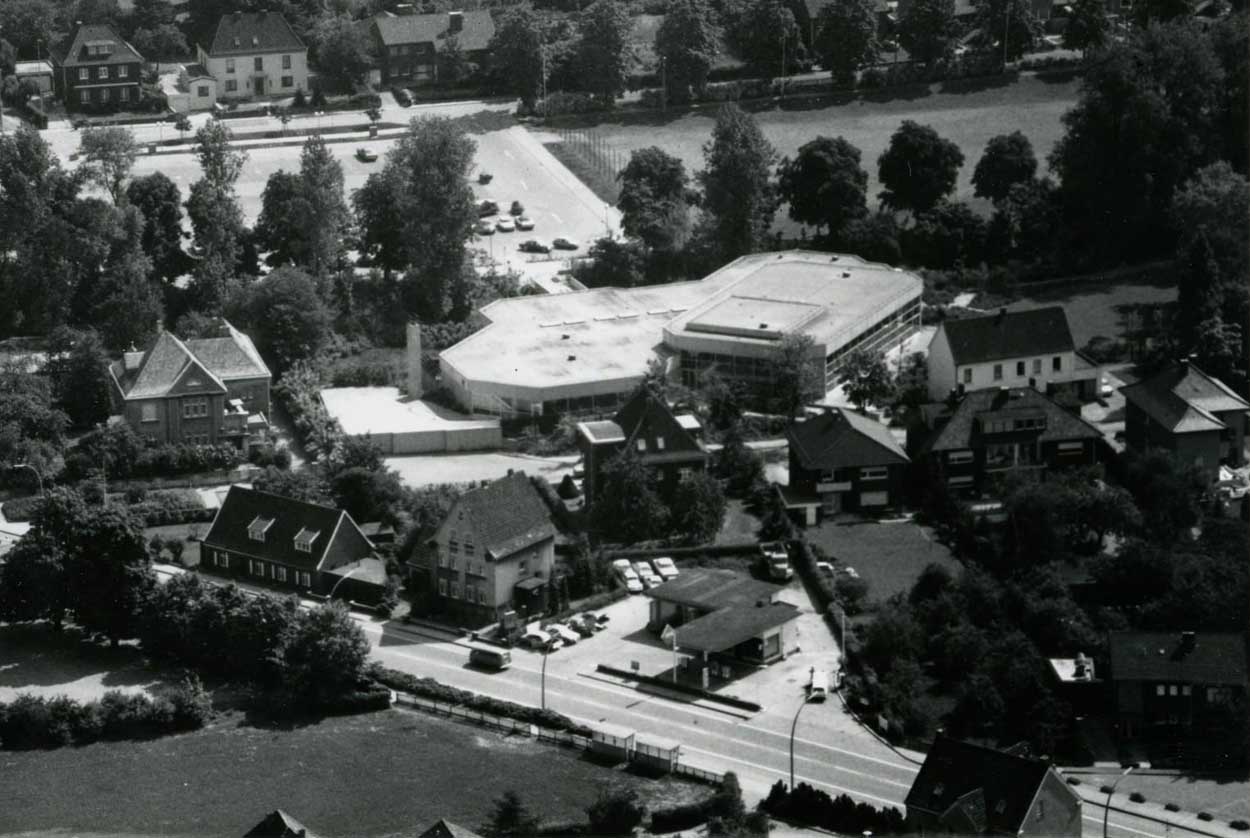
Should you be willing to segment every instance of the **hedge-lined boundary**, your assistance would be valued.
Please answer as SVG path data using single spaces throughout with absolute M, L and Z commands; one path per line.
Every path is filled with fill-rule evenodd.
M 722 695 L 693 686 L 675 682 L 660 677 L 647 675 L 620 669 L 604 664 L 597 664 L 597 670 L 603 673 L 681 692 L 751 712 L 758 712 L 762 710 L 762 706 L 756 703 L 731 696 Z

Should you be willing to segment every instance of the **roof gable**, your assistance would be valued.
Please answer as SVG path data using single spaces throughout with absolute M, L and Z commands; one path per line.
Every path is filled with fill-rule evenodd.
M 311 571 L 320 569 L 327 553 L 336 542 L 347 537 L 343 530 L 345 523 L 359 533 L 360 544 L 371 552 L 371 544 L 346 512 L 330 507 L 237 486 L 231 487 L 203 541 L 206 545 Z M 300 540 L 309 544 L 308 552 L 296 549 L 296 538 L 302 535 Z M 254 540 L 250 535 L 250 530 L 263 530 L 263 541 Z M 368 557 L 368 553 L 348 558 L 354 560 Z
M 224 393 L 226 389 L 223 382 L 194 357 L 191 357 L 176 380 L 168 389 L 167 395 L 171 396 L 194 395 L 212 393 Z
M 433 44 L 436 50 L 442 51 L 450 37 L 454 36 L 460 49 L 464 51 L 479 51 L 488 47 L 495 34 L 495 26 L 489 10 L 461 11 L 462 28 L 457 32 L 452 32 L 449 12 L 415 15 L 378 15 L 371 21 L 379 39 L 384 46 L 427 43 Z
M 169 331 L 162 331 L 144 353 L 142 360 L 133 374 L 123 368 L 121 384 L 126 399 L 155 398 L 167 396 L 183 380 L 189 366 L 194 368 L 221 393 L 225 390 L 224 384 L 196 361 L 184 343 Z
M 939 735 L 914 780 L 905 800 L 905 805 L 946 819 L 966 829 L 969 824 L 980 824 L 984 832 L 1014 834 L 1018 832 L 1050 767 L 1046 762 L 960 741 Z
M 440 819 L 428 829 L 419 836 L 419 838 L 482 838 L 477 833 L 444 819 Z
M 1190 646 L 1182 632 L 1112 632 L 1108 639 L 1111 674 L 1112 680 L 1154 680 L 1226 685 L 1247 685 L 1246 648 L 1244 638 L 1239 634 L 1193 633 Z
M 317 838 L 303 824 L 281 809 L 277 809 L 269 814 L 247 833 L 243 838 Z
M 646 386 L 639 388 L 613 418 L 626 438 L 626 446 L 632 448 L 640 438 L 646 441 L 645 453 L 653 453 L 661 450 L 666 453 L 683 452 L 702 453 L 703 449 L 693 435 L 678 420 L 664 400 L 651 392 Z M 663 439 L 663 448 L 659 448 L 659 439 Z
M 297 52 L 305 50 L 305 45 L 281 13 L 274 12 L 234 12 L 221 16 L 208 51 L 211 56 L 250 54 L 262 52 L 287 51 Z
M 842 408 L 834 408 L 792 424 L 787 430 L 787 438 L 803 467 L 814 470 L 829 470 L 838 468 L 905 464 L 910 460 L 886 426 L 869 418 Z
M 944 320 L 939 327 L 946 337 L 955 364 L 961 365 L 1076 351 L 1064 308 L 1057 306 L 1017 311 L 1000 310 L 997 314 L 967 318 Z
M 224 381 L 249 378 L 270 377 L 271 373 L 249 336 L 238 330 L 224 318 L 217 318 L 212 331 L 204 336 L 185 341 L 188 350 L 219 378 Z
M 61 62 L 65 67 L 126 64 L 145 61 L 143 57 L 111 27 L 106 24 L 87 24 L 78 27 Z M 89 46 L 107 45 L 107 53 L 92 55 Z
M 485 486 L 466 493 L 453 506 L 443 524 L 457 528 L 471 527 L 483 551 L 499 559 L 544 540 L 556 536 L 548 508 L 524 472 L 515 472 Z M 463 514 L 468 521 L 462 523 L 457 519 Z
M 1207 374 L 1191 362 L 1184 361 L 1171 364 L 1154 375 L 1120 389 L 1127 401 L 1140 409 L 1156 422 L 1174 433 L 1185 433 L 1223 429 L 1225 425 L 1215 413 L 1250 410 L 1250 404 L 1220 380 Z
M 976 420 L 983 414 L 1019 412 L 1023 415 L 1045 417 L 1045 427 L 1034 432 L 1030 439 L 1039 442 L 1050 442 L 1101 438 L 1100 432 L 1082 419 L 1057 405 L 1049 398 L 1029 387 L 974 390 L 966 394 L 950 414 L 950 418 L 940 430 L 931 435 L 924 445 L 925 450 L 933 452 L 974 448 L 985 442 Z M 940 406 L 933 413 L 925 411 L 926 415 L 936 415 L 942 411 Z

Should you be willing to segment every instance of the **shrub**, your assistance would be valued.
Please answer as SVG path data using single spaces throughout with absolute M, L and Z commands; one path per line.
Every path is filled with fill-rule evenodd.
M 876 835 L 905 833 L 904 820 L 898 809 L 887 807 L 879 809 L 868 804 L 855 802 L 845 793 L 833 799 L 828 793 L 814 788 L 805 783 L 799 783 L 792 792 L 787 791 L 784 782 L 778 781 L 760 806 L 761 810 L 776 817 L 796 823 L 816 826 L 844 834 L 857 834 L 869 831 Z
M 1130 794 L 1129 798 L 1131 802 L 1138 803 L 1145 803 L 1145 798 L 1143 794 L 1135 791 Z
M 1243 831 L 1250 830 L 1250 823 L 1243 819 L 1238 819 L 1230 821 L 1230 827 L 1236 830 Z
M 1112 793 L 1113 789 L 1112 785 L 1105 784 L 1100 786 L 1099 792 L 1103 794 L 1108 794 Z
M 1080 779 L 1075 777 L 1067 777 L 1066 780 L 1067 784 L 1074 786 L 1080 785 L 1081 783 Z
M 1214 820 L 1214 816 L 1208 812 L 1202 811 L 1197 814 L 1197 818 L 1202 821 L 1206 822 L 1210 822 Z
M 1171 802 L 1165 804 L 1164 809 L 1170 812 L 1179 812 L 1180 810 L 1179 805 Z
M 630 788 L 601 789 L 598 798 L 586 810 L 591 834 L 599 835 L 629 835 L 641 823 L 646 813 L 646 806 L 640 802 L 637 790 Z
M 26 522 L 31 520 L 42 501 L 42 496 L 32 496 L 6 501 L 2 504 L 2 509 L 5 519 L 10 522 Z
M 167 691 L 165 695 L 172 707 L 172 722 L 177 730 L 193 730 L 201 728 L 212 716 L 212 701 L 197 675 L 192 674 L 187 676 L 175 687 Z
M 142 694 L 128 694 L 110 690 L 97 702 L 78 702 L 63 696 L 50 699 L 23 694 L 7 705 L 0 703 L 0 747 L 11 749 L 54 748 L 73 744 L 82 745 L 102 739 L 145 738 L 175 731 L 200 728 L 207 716 L 187 713 L 184 705 L 182 715 L 178 715 L 178 705 L 166 697 L 150 698 Z M 182 697 L 190 697 L 198 703 L 199 698 L 191 692 L 184 692 Z

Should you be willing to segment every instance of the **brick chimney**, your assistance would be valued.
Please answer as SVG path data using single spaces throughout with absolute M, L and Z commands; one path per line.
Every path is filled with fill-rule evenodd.
M 448 14 L 448 20 L 449 32 L 454 33 L 463 31 L 463 11 L 450 11 Z
M 421 341 L 421 328 L 418 322 L 413 321 L 406 326 L 406 393 L 410 398 L 419 399 L 423 394 L 423 375 Z

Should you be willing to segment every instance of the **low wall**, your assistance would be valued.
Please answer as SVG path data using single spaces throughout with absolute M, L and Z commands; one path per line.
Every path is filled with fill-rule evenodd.
M 431 453 L 489 450 L 501 448 L 503 444 L 502 429 L 496 425 L 492 427 L 474 427 L 470 428 L 375 434 L 371 435 L 371 440 L 382 448 L 384 454 L 392 456 Z

